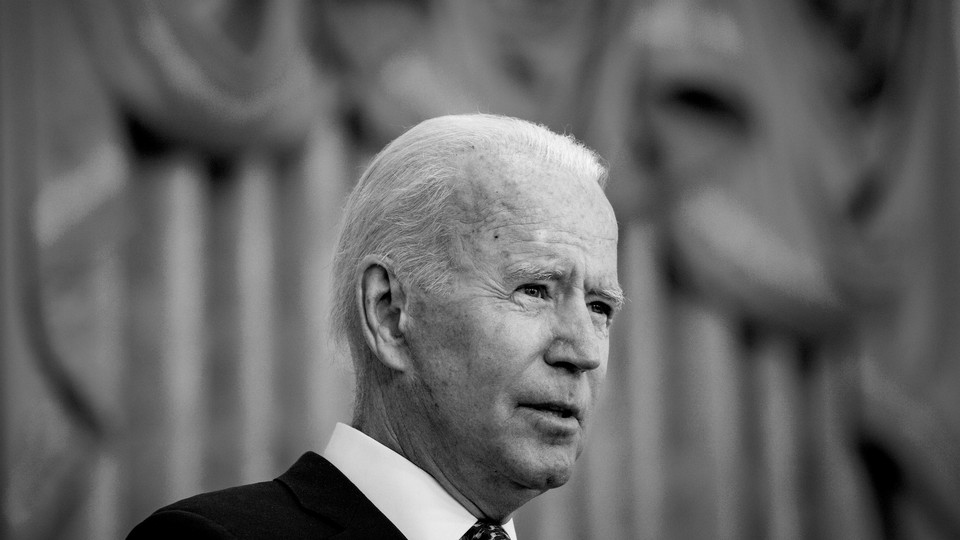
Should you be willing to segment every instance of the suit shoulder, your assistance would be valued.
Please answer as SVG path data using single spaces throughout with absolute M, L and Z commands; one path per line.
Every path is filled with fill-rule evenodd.
M 251 540 L 258 539 L 311 537 L 321 538 L 340 531 L 336 525 L 311 512 L 306 511 L 284 485 L 275 480 L 229 488 L 197 495 L 174 503 L 158 510 L 137 526 L 129 535 L 127 540 L 145 540 L 153 538 L 168 538 L 176 535 L 190 538 Z
M 234 540 L 238 538 L 219 524 L 203 515 L 187 511 L 170 508 L 165 508 L 154 513 L 135 527 L 127 536 L 127 540 L 148 540 L 179 537 L 212 540 Z

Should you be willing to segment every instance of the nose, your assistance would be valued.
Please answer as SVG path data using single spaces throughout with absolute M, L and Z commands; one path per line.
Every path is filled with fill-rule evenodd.
M 603 361 L 602 345 L 605 339 L 595 325 L 585 302 L 573 302 L 558 311 L 555 326 L 553 338 L 545 354 L 545 360 L 549 365 L 577 373 L 592 370 L 600 367 Z

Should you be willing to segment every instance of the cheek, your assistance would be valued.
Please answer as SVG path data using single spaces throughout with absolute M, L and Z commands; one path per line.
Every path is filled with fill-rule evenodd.
M 432 388 L 435 393 L 464 404 L 485 400 L 492 405 L 497 395 L 523 376 L 523 371 L 540 359 L 550 343 L 550 331 L 543 320 L 528 313 L 509 309 L 496 309 L 486 306 L 475 309 L 450 310 L 420 319 L 417 333 L 412 335 L 412 361 L 424 383 Z
M 438 399 L 451 403 L 468 402 L 469 397 L 466 392 L 480 392 L 490 383 L 484 379 L 488 376 L 484 368 L 492 362 L 490 341 L 495 334 L 478 325 L 476 320 L 467 313 L 446 312 L 437 316 L 422 319 L 418 332 L 411 336 L 411 361 L 419 377 Z
M 488 315 L 485 321 L 478 322 L 471 337 L 475 348 L 474 365 L 470 366 L 472 372 L 490 379 L 504 379 L 513 380 L 520 376 L 523 370 L 542 357 L 550 342 L 548 330 L 541 321 L 521 313 L 499 313 Z

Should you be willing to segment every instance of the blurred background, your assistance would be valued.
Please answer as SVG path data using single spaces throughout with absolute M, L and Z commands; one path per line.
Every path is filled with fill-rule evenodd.
M 615 327 L 605 394 L 573 481 L 525 506 L 515 519 L 522 539 L 960 539 L 960 82 L 957 57 L 960 11 L 953 0 L 0 0 L 0 394 L 0 491 L 5 539 L 118 538 L 157 507 L 195 493 L 279 476 L 305 449 L 321 450 L 335 421 L 349 421 L 352 387 L 349 360 L 328 344 L 329 264 L 342 200 L 372 154 L 418 120 L 444 113 L 484 111 L 523 117 L 578 136 L 610 161 L 610 194 L 621 226 L 620 277 L 630 301 Z

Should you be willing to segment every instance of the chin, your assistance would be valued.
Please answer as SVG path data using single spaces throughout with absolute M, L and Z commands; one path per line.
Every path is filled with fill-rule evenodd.
M 571 478 L 576 457 L 575 452 L 558 452 L 555 448 L 554 451 L 528 457 L 525 463 L 523 463 L 517 472 L 519 477 L 523 479 L 520 483 L 527 487 L 541 492 L 562 486 Z
M 568 482 L 572 473 L 572 469 L 565 469 L 567 470 L 559 471 L 553 475 L 548 476 L 544 479 L 543 486 L 544 489 L 553 489 L 562 486 Z

